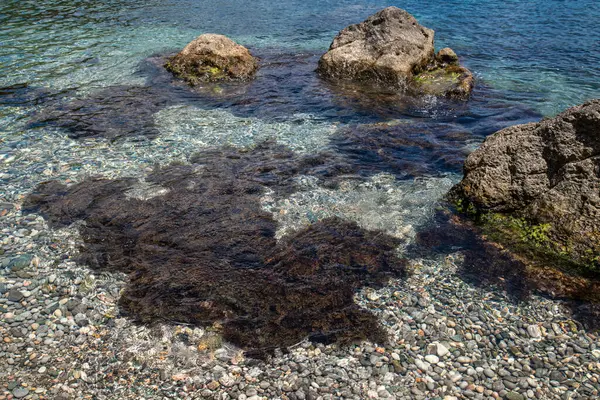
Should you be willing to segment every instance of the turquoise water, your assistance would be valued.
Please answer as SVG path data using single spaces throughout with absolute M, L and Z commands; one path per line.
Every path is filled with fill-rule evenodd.
M 0 87 L 20 83 L 57 89 L 75 89 L 84 91 L 119 83 L 130 84 L 144 80 L 135 74 L 139 61 L 153 54 L 180 48 L 200 33 L 215 32 L 226 34 L 248 46 L 258 48 L 272 47 L 292 51 L 325 51 L 335 33 L 348 24 L 356 22 L 387 5 L 396 5 L 414 14 L 421 23 L 436 30 L 437 47 L 452 46 L 483 83 L 501 92 L 505 100 L 526 105 L 545 115 L 553 114 L 567 107 L 599 95 L 600 87 L 600 31 L 597 27 L 600 5 L 597 1 L 438 1 L 434 2 L 328 1 L 242 2 L 226 1 L 16 1 L 4 0 L 0 7 Z
M 360 177 L 365 181 L 350 183 L 338 193 L 310 185 L 285 204 L 297 218 L 288 225 L 311 220 L 316 201 L 324 204 L 323 215 L 353 216 L 371 227 L 382 227 L 401 236 L 419 224 L 441 196 L 459 178 L 464 157 L 492 132 L 512 124 L 534 121 L 600 95 L 600 3 L 595 0 L 568 1 L 409 1 L 385 3 L 380 1 L 157 1 L 91 1 L 5 0 L 0 5 L 0 177 L 7 192 L 24 194 L 42 179 L 80 179 L 98 173 L 109 176 L 140 175 L 156 163 L 186 160 L 200 148 L 228 145 L 243 147 L 271 138 L 300 153 L 328 151 L 348 164 L 353 179 Z M 451 46 L 478 78 L 473 97 L 468 103 L 454 103 L 430 97 L 415 99 L 351 95 L 323 82 L 313 73 L 320 55 L 326 51 L 335 33 L 390 4 L 409 10 L 422 24 L 436 30 L 436 48 Z M 161 67 L 165 57 L 205 32 L 222 33 L 249 47 L 262 61 L 257 80 L 247 85 L 204 88 L 195 92 L 174 81 Z M 388 226 L 391 218 L 411 220 L 406 225 Z M 384 187 L 373 184 L 382 176 L 393 180 Z M 358 211 L 350 209 L 356 204 L 365 205 Z M 423 218 L 399 218 L 406 214 Z

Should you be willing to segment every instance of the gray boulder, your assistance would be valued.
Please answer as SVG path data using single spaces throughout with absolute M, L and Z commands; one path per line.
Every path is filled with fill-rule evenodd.
M 168 61 L 165 66 L 171 72 L 193 85 L 203 82 L 246 80 L 253 78 L 258 68 L 258 60 L 251 55 L 248 49 L 236 43 L 225 36 L 216 34 L 203 34 L 185 46 L 183 50 Z
M 473 211 L 497 213 L 524 219 L 538 229 L 525 234 L 552 247 L 556 252 L 592 266 L 598 267 L 600 254 L 600 100 L 593 100 L 569 109 L 555 117 L 540 122 L 514 126 L 502 130 L 488 137 L 478 150 L 469 155 L 464 166 L 464 179 L 451 190 L 450 198 L 460 203 L 463 208 Z
M 434 52 L 434 31 L 419 24 L 413 16 L 404 10 L 394 7 L 388 7 L 367 18 L 364 22 L 348 26 L 335 37 L 327 53 L 320 58 L 318 69 L 320 75 L 329 79 L 381 85 L 387 88 L 391 87 L 406 90 L 415 90 L 421 93 L 467 98 L 472 87 L 472 76 L 468 70 L 462 69 L 457 74 L 458 59 L 452 50 L 445 48 L 441 58 L 444 62 L 439 62 Z M 468 87 L 468 93 L 455 96 L 459 91 L 453 90 L 455 85 Z M 457 58 L 450 64 L 444 63 L 449 58 L 443 56 L 451 53 Z M 470 81 L 467 85 L 463 84 L 463 73 L 467 74 Z M 427 76 L 419 77 L 420 73 L 433 72 Z M 448 65 L 455 69 L 449 72 L 445 70 Z M 444 84 L 438 85 L 442 80 Z

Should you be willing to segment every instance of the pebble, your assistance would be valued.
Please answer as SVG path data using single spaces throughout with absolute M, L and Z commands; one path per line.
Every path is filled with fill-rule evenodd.
M 415 363 L 414 361 L 416 367 L 423 371 L 425 371 L 429 370 L 429 365 L 423 361 L 419 359 L 415 359 Z
M 15 398 L 22 398 L 28 395 L 29 394 L 29 390 L 27 388 L 21 387 L 17 387 L 19 388 L 15 388 L 12 393 Z
M 438 356 L 434 355 L 428 355 L 424 357 L 426 361 L 430 363 L 431 364 L 436 364 L 440 361 L 439 360 Z
M 484 371 L 483 371 L 486 377 L 487 376 L 489 378 L 494 378 L 496 375 L 496 373 L 490 369 L 484 369 Z
M 12 302 L 19 302 L 24 296 L 22 292 L 18 290 L 13 288 L 8 293 L 8 300 Z
M 530 337 L 533 338 L 540 338 L 542 335 L 540 328 L 538 325 L 530 325 L 527 327 L 527 331 Z

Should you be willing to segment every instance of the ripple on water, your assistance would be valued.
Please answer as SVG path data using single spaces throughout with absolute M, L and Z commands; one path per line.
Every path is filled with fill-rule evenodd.
M 328 145 L 329 137 L 337 130 L 337 124 L 331 122 L 320 120 L 311 115 L 303 114 L 290 115 L 286 120 L 266 120 L 250 117 L 239 117 L 225 110 L 206 110 L 191 106 L 173 106 L 162 110 L 155 115 L 155 122 L 165 141 L 184 140 L 194 144 L 199 148 L 214 146 L 229 145 L 239 147 L 247 147 L 268 140 L 275 140 L 297 152 L 315 152 L 323 149 Z
M 335 217 L 356 222 L 362 229 L 382 231 L 401 240 L 406 244 L 411 243 L 417 231 L 433 217 L 435 208 L 439 201 L 457 180 L 457 176 L 439 177 L 424 177 L 413 180 L 398 180 L 391 174 L 377 174 L 366 181 L 356 180 L 341 181 L 334 189 L 320 186 L 316 178 L 308 176 L 297 177 L 298 191 L 288 197 L 280 198 L 269 192 L 262 198 L 263 208 L 273 213 L 275 220 L 279 223 L 276 236 L 279 238 L 305 227 L 319 220 Z

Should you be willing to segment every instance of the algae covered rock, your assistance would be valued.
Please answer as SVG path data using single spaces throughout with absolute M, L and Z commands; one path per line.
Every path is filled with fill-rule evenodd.
M 451 190 L 450 197 L 463 208 L 476 213 L 491 213 L 495 216 L 489 220 L 505 227 L 515 226 L 514 230 L 535 246 L 541 246 L 595 270 L 600 267 L 600 100 L 593 100 L 567 110 L 554 118 L 504 129 L 487 138 L 480 148 L 467 157 L 464 167 L 464 179 Z
M 471 72 L 467 68 L 453 64 L 449 65 L 445 65 L 431 68 L 417 75 L 414 79 L 414 87 L 417 92 L 421 94 L 427 94 L 465 100 L 469 98 L 474 85 L 474 78 Z
M 171 72 L 193 85 L 203 82 L 246 80 L 252 79 L 258 68 L 257 59 L 251 55 L 248 49 L 236 43 L 225 36 L 216 34 L 203 34 L 192 41 L 180 52 L 169 60 L 165 66 Z
M 388 7 L 371 16 L 361 23 L 349 26 L 341 31 L 334 39 L 327 53 L 322 56 L 319 62 L 318 71 L 322 77 L 334 80 L 350 81 L 404 90 L 418 94 L 431 94 L 464 99 L 468 97 L 473 86 L 473 76 L 466 68 L 458 66 L 458 56 L 450 49 L 442 49 L 437 57 L 434 48 L 434 31 L 419 24 L 413 16 L 404 10 L 394 7 Z

